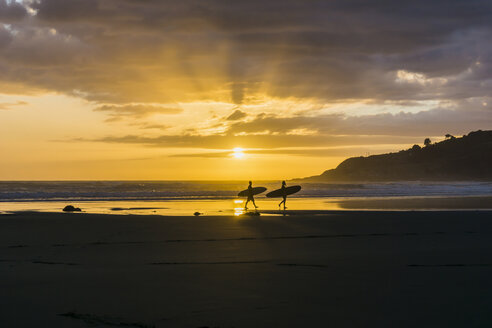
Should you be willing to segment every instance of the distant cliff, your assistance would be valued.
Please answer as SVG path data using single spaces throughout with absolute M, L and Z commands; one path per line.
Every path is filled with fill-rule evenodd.
M 343 181 L 450 181 L 477 180 L 492 181 L 492 131 L 483 131 L 479 130 L 459 138 L 448 135 L 444 141 L 433 144 L 427 138 L 424 147 L 416 145 L 410 149 L 399 152 L 365 157 L 353 157 L 342 162 L 336 169 L 328 170 L 319 176 L 314 176 L 302 180 L 306 181 L 320 182 Z

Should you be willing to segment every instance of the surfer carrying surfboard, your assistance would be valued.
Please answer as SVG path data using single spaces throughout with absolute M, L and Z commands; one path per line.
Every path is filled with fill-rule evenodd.
M 245 210 L 247 210 L 247 205 L 251 200 L 256 209 L 257 207 L 255 203 L 254 196 L 262 193 L 266 191 L 268 189 L 264 187 L 252 187 L 252 183 L 253 182 L 249 181 L 249 185 L 247 189 L 243 190 L 237 194 L 240 197 L 247 197 L 247 200 L 245 204 Z
M 283 200 L 279 203 L 279 210 L 283 202 L 284 207 L 284 211 L 286 208 L 286 204 L 287 194 L 285 188 L 286 190 L 286 183 L 287 182 L 283 181 L 282 182 L 281 192 Z
M 251 200 L 256 210 L 257 207 L 255 203 L 254 197 L 254 193 L 252 185 L 252 181 L 249 181 L 249 184 L 247 190 L 247 200 L 245 204 L 245 210 L 249 209 L 246 207 Z
M 291 195 L 296 193 L 300 191 L 302 187 L 298 185 L 286 187 L 286 182 L 282 180 L 282 187 L 279 189 L 273 191 L 266 194 L 266 197 L 271 198 L 282 198 L 282 200 L 279 204 L 279 210 L 282 204 L 284 205 L 284 211 L 286 208 L 286 200 L 288 195 Z

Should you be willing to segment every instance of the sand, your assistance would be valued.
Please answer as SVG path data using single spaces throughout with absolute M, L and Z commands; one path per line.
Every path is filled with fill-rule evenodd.
M 374 212 L 309 213 L 287 216 L 235 217 L 180 217 L 101 215 L 58 213 L 20 213 L 0 216 L 0 322 L 3 327 L 492 327 L 492 211 Z

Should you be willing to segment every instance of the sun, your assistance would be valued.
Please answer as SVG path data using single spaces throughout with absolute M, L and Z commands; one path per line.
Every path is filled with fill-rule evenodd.
M 245 157 L 244 156 L 243 149 L 239 147 L 237 147 L 233 149 L 233 154 L 232 152 L 233 157 L 237 159 L 241 159 Z

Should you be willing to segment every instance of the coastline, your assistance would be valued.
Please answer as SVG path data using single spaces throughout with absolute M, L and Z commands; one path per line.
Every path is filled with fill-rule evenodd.
M 60 212 L 67 205 L 73 205 L 81 208 L 83 213 L 104 214 L 187 216 L 197 212 L 207 216 L 217 216 L 240 215 L 244 214 L 244 199 L 232 198 L 224 199 L 151 200 L 89 201 L 79 201 L 70 199 L 62 200 L 40 200 L 36 201 L 0 202 L 0 212 L 21 212 L 25 211 L 38 212 Z M 433 210 L 437 211 L 460 210 L 492 210 L 492 195 L 458 196 L 454 195 L 448 196 L 437 195 L 433 196 L 358 197 L 307 197 L 287 198 L 287 214 L 291 215 L 308 214 L 327 214 L 338 211 L 424 211 Z M 258 211 L 263 215 L 282 215 L 286 213 L 277 209 L 279 200 L 257 197 Z
M 0 217 L 0 317 L 6 326 L 26 327 L 39 326 L 66 327 L 85 327 L 89 325 L 125 325 L 131 327 L 291 327 L 325 325 L 360 327 L 400 326 L 445 327 L 486 326 L 492 324 L 489 308 L 492 297 L 487 291 L 492 285 L 489 278 L 492 273 L 492 211 L 335 211 L 318 215 L 296 212 L 298 215 L 249 217 L 241 216 L 208 216 L 110 215 L 79 213 L 48 213 L 20 212 Z

